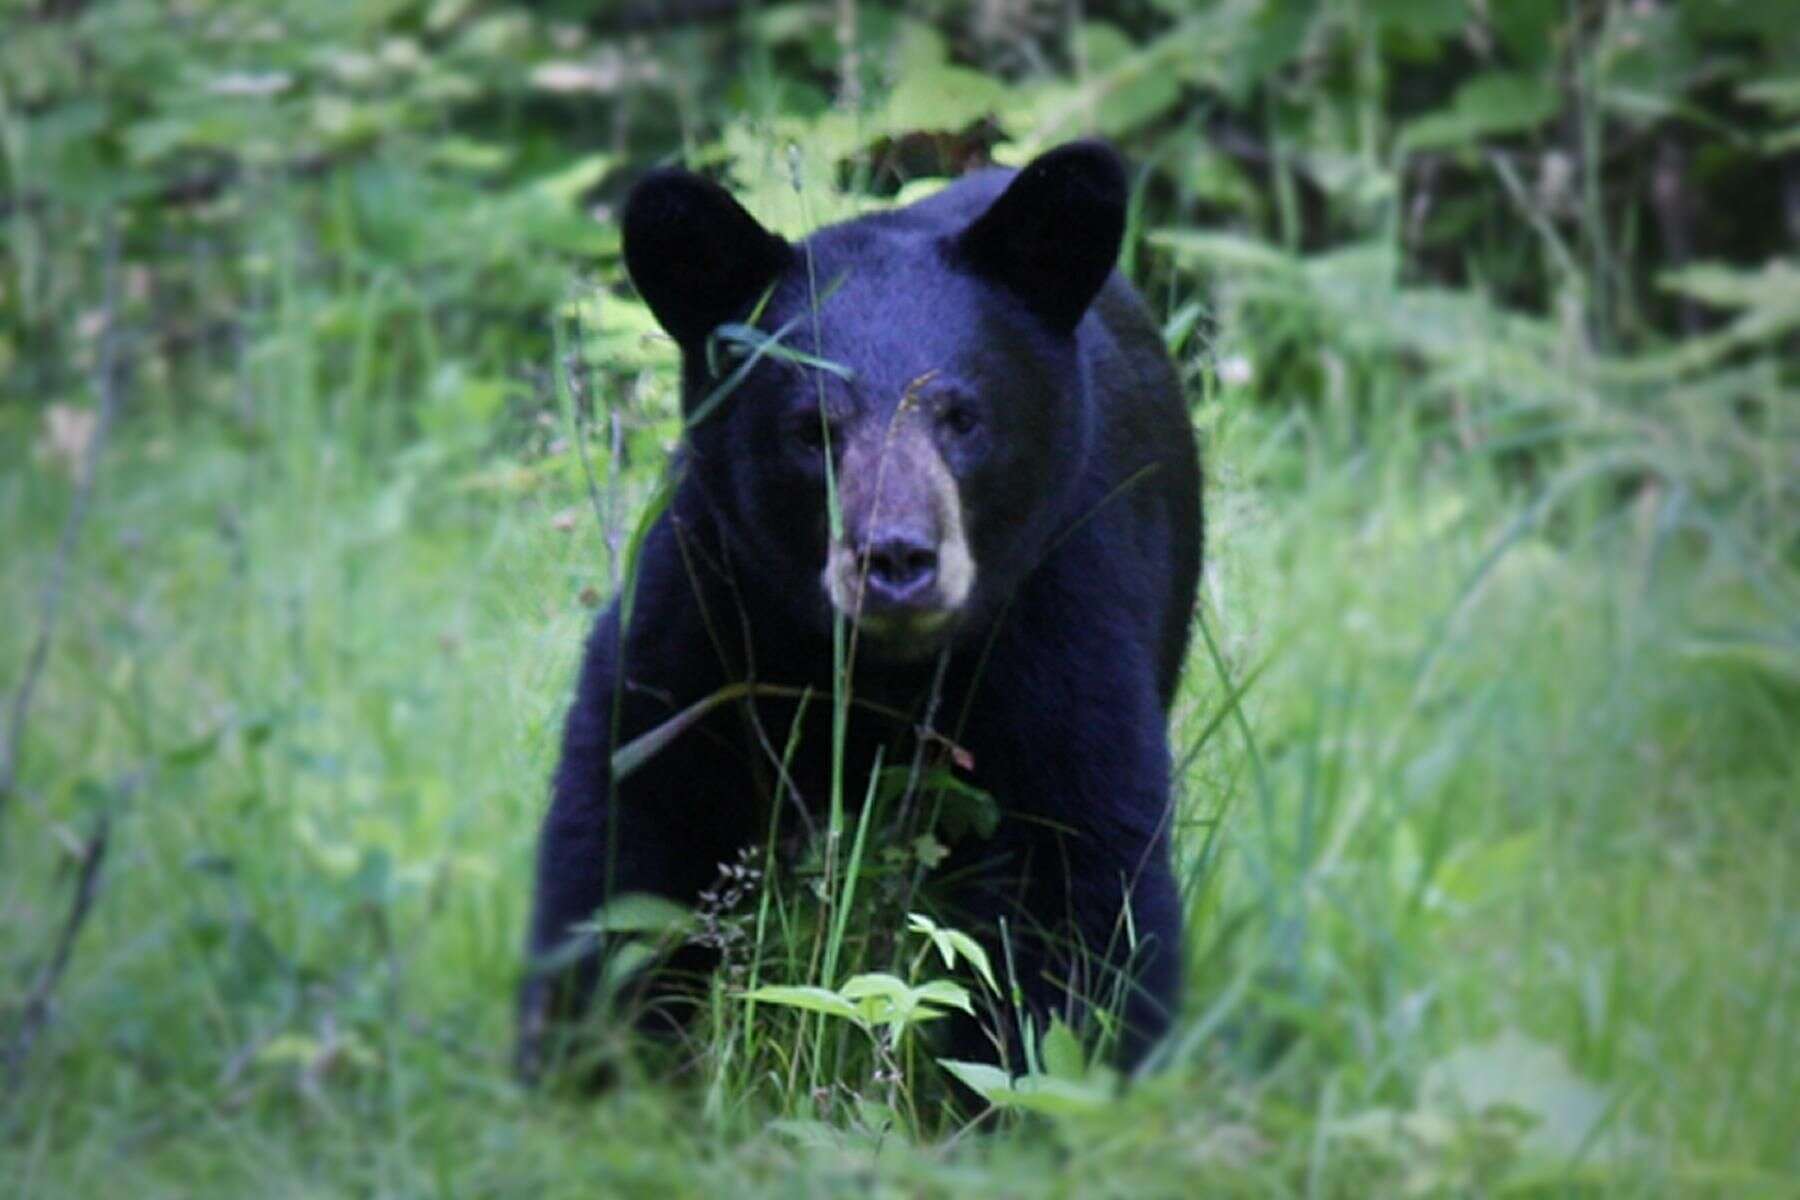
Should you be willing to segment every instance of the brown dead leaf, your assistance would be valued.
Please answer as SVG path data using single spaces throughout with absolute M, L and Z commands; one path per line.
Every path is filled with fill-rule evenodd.
M 35 446 L 35 457 L 67 475 L 72 480 L 77 478 L 88 453 L 98 426 L 98 415 L 93 409 L 64 404 L 53 404 L 44 410 L 42 432 Z

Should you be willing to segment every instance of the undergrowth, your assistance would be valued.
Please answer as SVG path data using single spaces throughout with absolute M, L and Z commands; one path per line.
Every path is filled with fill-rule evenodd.
M 508 1062 L 533 839 L 579 646 L 595 607 L 619 585 L 679 434 L 673 354 L 616 278 L 609 225 L 565 217 L 611 164 L 534 176 L 445 232 L 395 217 L 420 196 L 410 140 L 323 171 L 251 170 L 249 201 L 152 246 L 131 220 L 114 303 L 98 266 L 104 230 L 130 199 L 9 210 L 5 289 L 9 399 L 0 409 L 0 678 L 27 663 L 109 337 L 131 365 L 0 823 L 0 1044 L 44 975 L 96 828 L 110 830 L 98 890 L 36 1042 L 0 1102 L 0 1175 L 19 1196 L 272 1194 L 1791 1195 L 1800 1164 L 1790 1102 L 1800 1078 L 1800 809 L 1800 415 L 1792 353 L 1800 312 L 1793 264 L 1689 264 L 1631 293 L 1627 235 L 1522 205 L 1514 236 L 1467 246 L 1465 286 L 1428 273 L 1399 201 L 1419 163 L 1375 105 L 1326 246 L 1286 235 L 1279 178 L 1261 223 L 1170 221 L 1157 165 L 1141 175 L 1129 266 L 1152 294 L 1206 445 L 1209 558 L 1190 660 L 1171 720 L 1187 930 L 1187 1008 L 1152 1071 L 1122 1088 L 1053 1029 L 993 1112 L 974 1122 L 948 1110 L 928 1039 L 930 1010 L 1005 1001 L 1004 963 L 982 965 L 914 903 L 944 836 L 913 804 L 945 780 L 932 756 L 888 763 L 868 806 L 842 795 L 811 844 L 754 846 L 691 913 L 631 904 L 600 915 L 614 934 L 710 939 L 725 955 L 689 1036 L 672 1055 L 625 1053 L 618 1085 L 595 1101 L 518 1087 Z M 855 123 L 796 102 L 772 53 L 702 144 L 766 221 L 783 231 L 888 201 L 837 170 Z M 926 44 L 910 101 L 1004 109 L 1014 158 L 1093 100 L 1154 106 L 1140 74 L 1190 42 L 1145 40 L 1141 61 L 1102 36 L 1087 76 L 984 92 Z M 1536 306 L 1480 278 L 1508 254 L 1529 255 Z M 1654 336 L 1654 313 L 1687 303 L 1706 318 L 1685 336 Z M 559 238 L 603 265 L 580 280 L 533 238 Z M 890 133 L 913 111 L 879 91 L 868 103 Z M 988 819 L 982 798 L 938 791 L 960 820 Z M 1417 138 L 1513 136 L 1477 121 Z M 463 172 L 482 146 L 447 141 Z M 54 356 L 25 333 L 55 323 Z

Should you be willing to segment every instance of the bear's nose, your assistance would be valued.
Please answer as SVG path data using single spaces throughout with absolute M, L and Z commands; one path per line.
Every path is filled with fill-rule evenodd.
M 867 563 L 866 608 L 894 608 L 920 605 L 935 582 L 938 562 L 936 547 L 911 537 L 889 537 L 874 540 L 865 551 Z

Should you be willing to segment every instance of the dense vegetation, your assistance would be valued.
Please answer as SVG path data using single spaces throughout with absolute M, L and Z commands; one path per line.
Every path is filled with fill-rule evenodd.
M 1800 807 L 1800 23 L 1779 4 L 1720 0 L 1048 0 L 529 6 L 466 0 L 13 0 L 0 15 L 0 1178 L 18 1195 L 457 1194 L 1790 1195 L 1800 1171 Z M 929 863 L 938 846 L 844 827 L 777 872 L 746 859 L 699 918 L 730 960 L 676 1079 L 651 1065 L 596 1102 L 519 1090 L 507 1062 L 531 842 L 582 630 L 618 578 L 678 431 L 672 353 L 624 282 L 611 213 L 636 169 L 675 156 L 718 175 L 784 233 L 924 193 L 960 169 L 1098 131 L 1138 164 L 1126 267 L 1165 322 L 1208 451 L 1211 562 L 1176 718 L 1190 1005 L 1158 1071 L 1122 1093 L 1062 1042 L 974 1133 L 939 1108 L 939 1069 L 910 1034 L 740 999 L 746 984 L 825 985 L 898 961 L 911 985 L 983 986 L 964 959 L 949 967 L 885 878 Z

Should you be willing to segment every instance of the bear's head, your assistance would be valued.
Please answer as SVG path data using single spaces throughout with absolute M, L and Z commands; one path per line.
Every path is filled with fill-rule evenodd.
M 972 178 L 919 205 L 824 228 L 794 245 L 762 228 L 722 187 L 681 170 L 658 170 L 636 185 L 622 226 L 627 267 L 639 292 L 682 352 L 689 469 L 706 490 L 750 586 L 786 602 L 807 625 L 828 631 L 835 611 L 860 623 L 865 648 L 892 659 L 920 659 L 996 613 L 1064 526 L 1095 435 L 1088 368 L 1082 321 L 1116 262 L 1125 222 L 1126 180 L 1117 155 L 1096 143 L 1074 143 L 1049 152 L 1010 177 L 998 172 Z

